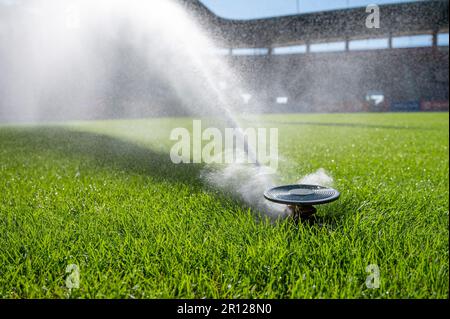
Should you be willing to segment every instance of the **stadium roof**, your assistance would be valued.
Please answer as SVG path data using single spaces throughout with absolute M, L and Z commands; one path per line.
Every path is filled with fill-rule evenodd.
M 367 15 L 365 8 L 355 8 L 278 17 L 248 20 L 241 20 L 227 19 L 217 16 L 199 1 L 180 0 L 198 15 L 201 23 L 208 26 L 206 27 L 216 39 L 222 42 L 224 46 L 243 47 L 265 47 L 277 44 L 288 44 L 309 42 L 334 41 L 346 39 L 354 39 L 373 38 L 390 36 L 409 35 L 448 31 L 448 1 L 422 1 L 410 3 L 403 3 L 389 4 L 380 6 L 380 21 L 381 27 L 377 29 L 370 29 L 366 27 L 365 22 Z
M 325 1 L 309 0 L 282 0 L 284 1 L 275 0 L 200 0 L 203 4 L 218 16 L 229 19 L 241 19 L 245 20 L 254 19 L 265 18 L 316 12 L 361 7 L 365 7 L 370 4 L 376 3 L 378 5 L 407 2 L 423 1 L 421 0 L 377 0 L 376 2 L 372 0 L 329 0 Z

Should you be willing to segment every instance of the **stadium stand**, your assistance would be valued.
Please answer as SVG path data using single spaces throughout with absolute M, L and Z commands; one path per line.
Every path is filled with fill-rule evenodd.
M 230 64 L 244 74 L 249 90 L 248 95 L 257 94 L 267 107 L 266 112 L 403 111 L 437 111 L 448 110 L 449 59 L 448 42 L 448 1 L 421 1 L 380 6 L 380 28 L 369 29 L 365 25 L 366 13 L 365 8 L 357 8 L 252 20 L 229 20 L 217 16 L 200 2 L 180 0 L 187 6 L 221 46 Z

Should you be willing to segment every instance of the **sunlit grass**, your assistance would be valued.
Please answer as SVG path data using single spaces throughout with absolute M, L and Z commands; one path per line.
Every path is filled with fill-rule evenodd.
M 5 298 L 220 298 L 448 298 L 449 258 L 448 223 L 449 113 L 426 114 L 265 115 L 260 118 L 266 127 L 279 127 L 280 171 L 282 182 L 294 182 L 303 175 L 323 167 L 335 178 L 335 186 L 342 194 L 339 201 L 319 208 L 317 223 L 295 225 L 289 220 L 273 223 L 255 218 L 255 212 L 236 200 L 205 185 L 199 177 L 201 165 L 174 165 L 169 160 L 170 130 L 175 127 L 193 125 L 189 118 L 87 122 L 40 126 L 0 126 L 0 297 Z M 80 269 L 80 289 L 66 289 L 66 267 L 76 263 Z M 366 288 L 366 266 L 376 263 L 380 270 L 380 289 Z

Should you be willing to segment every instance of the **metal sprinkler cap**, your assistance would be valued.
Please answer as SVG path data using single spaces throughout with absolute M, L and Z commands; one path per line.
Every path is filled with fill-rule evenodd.
M 298 206 L 306 206 L 324 204 L 337 200 L 341 194 L 338 191 L 332 188 L 317 185 L 297 184 L 289 185 L 275 187 L 268 190 L 264 193 L 264 197 L 268 200 L 282 204 Z

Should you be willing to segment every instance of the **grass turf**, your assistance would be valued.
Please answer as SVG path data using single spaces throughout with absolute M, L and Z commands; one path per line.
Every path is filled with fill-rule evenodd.
M 279 127 L 279 149 L 284 161 L 280 162 L 279 171 L 283 182 L 294 182 L 301 176 L 322 167 L 332 174 L 342 195 L 340 201 L 319 207 L 318 223 L 296 225 L 288 220 L 273 223 L 255 218 L 254 212 L 238 201 L 204 185 L 199 177 L 200 165 L 173 165 L 169 158 L 169 132 L 174 127 L 192 125 L 191 119 L 183 118 L 86 122 L 40 126 L 0 126 L 0 298 L 11 298 L 281 298 L 448 298 L 449 260 L 448 169 L 449 113 L 422 114 L 265 115 L 260 118 L 267 127 Z M 65 286 L 66 266 L 75 263 L 80 267 L 80 288 L 69 291 Z M 368 264 L 377 264 L 380 270 L 380 289 L 368 289 L 365 284 Z

